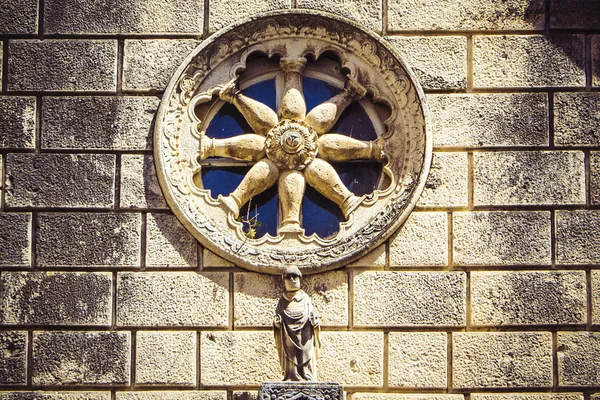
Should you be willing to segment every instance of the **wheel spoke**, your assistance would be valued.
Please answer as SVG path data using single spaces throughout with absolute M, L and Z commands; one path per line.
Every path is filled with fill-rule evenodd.
M 302 77 L 301 73 L 306 65 L 306 58 L 281 58 L 280 65 L 284 73 L 284 84 L 283 95 L 278 114 L 280 119 L 286 119 L 304 120 L 306 113 L 306 106 L 303 94 L 302 85 Z
M 279 197 L 282 214 L 281 223 L 278 229 L 278 233 L 291 232 L 303 233 L 305 231 L 301 228 L 300 219 L 301 207 L 305 190 L 305 178 L 302 172 L 295 170 L 288 170 L 281 173 L 278 184 Z
M 258 101 L 244 95 L 237 87 L 236 80 L 232 80 L 226 87 L 222 89 L 219 95 L 221 99 L 234 105 L 242 114 L 255 133 L 265 136 L 279 121 L 276 113 L 268 106 Z
M 200 158 L 205 159 L 209 157 L 224 157 L 244 161 L 257 161 L 264 158 L 265 137 L 255 134 L 244 134 L 238 136 L 222 139 L 218 139 L 210 138 L 204 135 L 200 136 Z
M 383 141 L 379 139 L 372 141 L 362 141 L 344 135 L 332 133 L 328 133 L 321 136 L 318 141 L 318 153 L 319 157 L 331 162 L 342 162 L 360 159 L 372 159 L 381 162 L 385 157 L 383 150 Z

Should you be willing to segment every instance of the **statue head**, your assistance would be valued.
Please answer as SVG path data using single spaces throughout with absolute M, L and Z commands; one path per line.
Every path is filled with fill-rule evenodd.
M 294 292 L 300 289 L 302 274 L 298 267 L 294 266 L 290 266 L 285 268 L 282 274 L 283 282 L 284 282 L 285 290 L 289 292 Z

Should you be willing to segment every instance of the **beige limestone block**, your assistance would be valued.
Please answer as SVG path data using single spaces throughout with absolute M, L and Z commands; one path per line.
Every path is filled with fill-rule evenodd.
M 328 382 L 338 382 L 345 387 L 352 386 L 383 386 L 383 332 L 321 332 L 320 338 L 322 345 L 319 350 L 318 369 L 318 380 Z
M 529 35 L 525 36 L 517 35 L 493 36 L 475 36 L 473 42 L 473 84 L 475 88 L 520 87 L 559 87 L 566 86 L 581 87 L 585 86 L 584 56 L 584 39 L 582 35 L 555 35 L 549 38 L 542 35 Z
M 600 152 L 590 152 L 590 189 L 590 193 L 591 203 L 595 205 L 600 204 Z
M 185 228 L 173 214 L 160 214 L 155 213 L 147 215 L 146 267 L 197 267 L 197 243 L 194 238 Z
M 354 326 L 461 326 L 465 324 L 466 314 L 466 275 L 462 272 L 399 272 L 368 271 L 354 274 Z
M 0 392 L 0 400 L 29 400 L 33 399 L 38 400 L 111 400 L 111 391 L 74 391 L 70 392 L 66 391 L 12 391 L 10 392 Z
M 497 93 L 492 94 L 427 94 L 427 100 L 431 111 L 434 146 L 439 147 L 473 147 L 522 146 L 543 146 L 549 144 L 548 120 L 548 102 L 546 94 L 536 93 Z
M 201 369 L 201 384 L 212 386 L 240 386 L 257 385 L 261 382 L 280 380 L 282 376 L 272 331 L 235 331 L 223 332 L 201 332 L 201 359 L 200 363 Z
M 160 332 L 138 331 L 136 335 L 136 383 L 142 385 L 158 385 L 191 386 L 196 385 L 196 372 L 197 336 L 196 331 Z
M 591 270 L 591 296 L 592 324 L 596 325 L 600 324 L 600 271 L 596 270 Z
M 203 250 L 203 267 L 234 267 L 235 265 L 219 256 L 207 249 L 205 247 Z
M 353 400 L 464 400 L 464 395 L 460 394 L 416 394 L 394 393 L 355 393 L 351 396 Z
M 600 29 L 600 5 L 597 1 L 577 0 L 564 1 L 550 2 L 550 29 L 568 29 L 596 30 Z
M 0 9 L 0 34 L 32 34 L 37 33 L 38 27 L 38 1 L 34 0 L 10 0 L 5 2 L 4 1 Z
M 586 203 L 584 153 L 577 151 L 530 151 L 524 152 L 508 151 L 498 152 L 478 152 L 474 154 L 474 169 L 473 196 L 475 205 L 565 205 L 578 204 L 582 205 Z
M 0 334 L 0 384 L 5 385 L 25 385 L 27 382 L 27 355 L 28 335 L 26 331 L 2 331 Z M 0 399 L 2 399 L 2 394 L 0 391 Z
M 600 136 L 599 132 L 600 120 L 600 93 L 555 93 L 554 116 L 555 144 L 563 146 L 596 146 L 600 145 Z
M 168 208 L 159 185 L 155 169 L 153 157 L 150 155 L 122 155 L 121 160 L 120 199 L 120 208 Z
M 600 386 L 600 365 L 598 361 L 600 358 L 600 335 L 596 332 L 559 332 L 557 338 L 558 380 L 558 386 L 579 387 Z
M 222 327 L 227 325 L 229 312 L 229 274 L 224 273 L 166 272 L 156 272 L 134 273 L 125 272 L 118 275 L 117 290 L 117 324 L 123 326 L 199 326 Z
M 421 85 L 426 89 L 466 89 L 467 79 L 467 38 L 463 36 L 425 37 L 411 37 L 389 36 L 385 38 L 400 52 L 402 58 L 416 74 Z
M 275 310 L 283 292 L 282 280 L 280 276 L 251 273 L 234 273 L 234 297 L 235 325 L 247 327 L 272 326 Z M 310 297 L 313 305 L 320 316 L 322 326 L 346 326 L 348 322 L 348 278 L 345 271 L 336 271 L 303 277 L 301 287 Z
M 583 393 L 473 393 L 471 396 L 472 400 L 583 400 Z
M 0 213 L 0 266 L 5 267 L 27 267 L 31 265 L 31 232 L 32 228 L 31 224 L 32 216 L 30 213 L 5 213 Z M 9 190 L 10 186 L 7 185 L 5 190 Z
M 586 299 L 586 276 L 584 271 L 501 271 L 497 272 L 471 272 L 471 322 L 476 325 L 494 326 L 499 325 L 544 325 L 585 324 L 587 312 Z
M 552 384 L 552 341 L 550 332 L 457 332 L 452 334 L 453 340 L 453 385 L 455 389 L 472 388 L 550 388 Z
M 313 9 L 327 12 L 347 18 L 359 24 L 364 29 L 372 30 L 380 33 L 382 29 L 382 0 L 328 0 L 324 1 L 316 0 L 297 0 L 297 8 L 304 8 Z
M 551 261 L 550 218 L 550 213 L 542 211 L 494 211 L 492 212 L 457 212 L 453 214 L 453 229 L 454 239 L 453 243 L 454 261 L 457 265 L 549 265 Z
M 390 238 L 390 266 L 443 266 L 447 265 L 448 259 L 448 214 L 444 212 L 413 212 L 399 230 Z
M 432 162 L 426 184 L 417 204 L 419 207 L 466 207 L 468 204 L 468 166 L 467 153 L 441 152 L 433 154 Z
M 116 392 L 116 400 L 227 400 L 227 391 L 191 391 L 187 390 L 185 391 L 153 391 L 121 392 Z
M 36 118 L 36 101 L 34 97 L 24 97 L 18 96 L 12 97 L 4 96 L 0 96 L 0 108 L 2 112 L 0 115 L 0 148 L 16 148 L 21 149 L 30 148 L 34 148 L 35 144 Z M 3 53 L 0 49 L 0 57 Z M 0 74 L 2 70 L 0 67 Z
M 593 35 L 592 38 L 592 78 L 593 86 L 600 87 L 600 35 Z
M 250 0 L 214 0 L 210 3 L 209 14 L 209 28 L 210 32 L 214 32 L 251 15 L 282 9 L 288 9 L 292 7 L 291 0 L 270 0 L 258 2 Z
M 389 385 L 393 387 L 430 388 L 446 388 L 447 384 L 447 334 L 443 332 L 437 332 L 423 333 L 419 332 L 411 333 L 389 332 Z
M 385 267 L 387 255 L 386 248 L 385 244 L 382 244 L 356 261 L 348 265 L 348 267 Z
M 600 262 L 600 211 L 596 210 L 575 210 L 571 211 L 556 211 L 556 262 L 560 264 L 587 264 Z

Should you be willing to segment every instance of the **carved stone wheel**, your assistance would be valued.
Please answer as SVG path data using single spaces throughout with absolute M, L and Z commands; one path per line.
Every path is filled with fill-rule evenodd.
M 157 115 L 154 136 L 155 160 L 160 183 L 170 207 L 184 225 L 205 247 L 241 267 L 254 271 L 277 274 L 287 265 L 296 265 L 306 274 L 328 270 L 348 264 L 384 241 L 406 220 L 423 188 L 430 165 L 432 143 L 423 93 L 414 76 L 386 42 L 349 21 L 319 12 L 293 11 L 258 16 L 214 34 L 190 54 L 175 73 L 164 95 Z M 341 217 L 331 233 L 305 232 L 306 221 L 319 217 L 306 207 L 305 196 L 310 189 Z M 223 179 L 213 188 L 207 181 L 208 171 L 245 166 L 243 176 L 231 192 L 217 193 Z M 360 170 L 361 163 L 375 166 L 379 172 L 365 193 L 354 193 L 348 186 L 347 177 Z M 271 192 L 276 205 L 270 210 L 276 226 L 271 232 L 255 235 L 260 218 L 257 198 Z M 220 122 L 227 113 L 238 115 L 242 131 L 220 132 L 233 129 Z M 314 105 L 313 91 L 324 87 L 336 93 Z M 362 113 L 361 122 L 351 119 L 353 113 Z M 269 87 L 274 101 L 265 101 Z

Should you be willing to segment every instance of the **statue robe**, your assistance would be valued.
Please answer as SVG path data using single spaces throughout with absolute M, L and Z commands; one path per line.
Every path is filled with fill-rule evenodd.
M 276 312 L 281 321 L 281 326 L 275 328 L 275 339 L 279 355 L 281 368 L 284 373 L 283 380 L 300 381 L 306 380 L 311 381 L 316 380 L 316 360 L 318 353 L 319 339 L 318 335 L 319 326 L 313 326 L 314 310 L 309 296 L 300 289 L 291 299 L 285 293 L 279 301 Z

